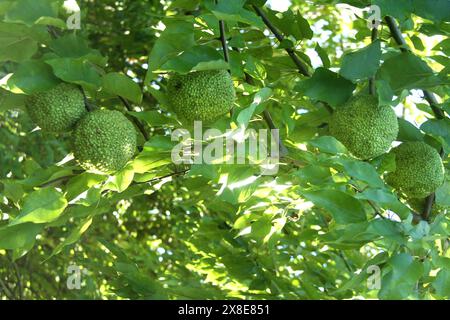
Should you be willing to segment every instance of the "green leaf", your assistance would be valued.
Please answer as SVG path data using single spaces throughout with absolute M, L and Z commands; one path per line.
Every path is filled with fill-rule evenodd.
M 164 21 L 166 28 L 159 38 L 157 39 L 149 56 L 149 67 L 145 81 L 147 84 L 157 76 L 154 72 L 160 68 L 165 62 L 177 56 L 178 54 L 187 50 L 195 45 L 193 21 L 187 21 L 175 19 L 168 19 Z
M 438 188 L 435 193 L 436 195 L 436 204 L 443 206 L 447 206 L 450 207 L 450 197 L 448 196 L 450 193 L 450 181 L 445 181 L 443 185 Z
M 282 13 L 276 12 L 272 10 L 267 10 L 267 15 L 272 24 L 278 29 L 286 36 L 293 36 L 297 40 L 307 39 L 311 39 L 313 35 L 313 32 L 307 20 L 303 17 L 298 10 L 295 14 L 292 10 L 288 10 Z
M 408 121 L 402 118 L 398 118 L 399 127 L 399 131 L 397 139 L 399 141 L 405 142 L 406 141 L 423 141 L 424 135 L 419 129 Z
M 450 55 L 450 38 L 446 38 L 433 47 L 433 50 L 438 50 L 446 54 L 447 56 Z
M 20 22 L 31 26 L 39 19 L 43 17 L 57 17 L 57 11 L 54 5 L 54 1 L 50 0 L 41 0 L 37 1 L 33 0 L 19 0 L 14 2 L 5 15 L 5 21 L 12 22 Z
M 263 88 L 258 92 L 256 93 L 250 106 L 244 109 L 238 114 L 237 118 L 237 122 L 241 125 L 245 127 L 247 127 L 247 126 L 253 115 L 257 107 L 261 104 L 267 101 L 272 95 L 272 90 L 269 88 Z
M 105 190 L 109 189 L 114 190 L 120 193 L 124 191 L 129 187 L 133 180 L 135 172 L 134 173 L 133 167 L 132 165 L 128 165 L 122 169 L 112 177 L 112 179 L 105 185 L 104 190 Z M 110 184 L 114 185 L 114 188 L 110 188 L 109 185 Z
M 420 51 L 426 50 L 423 44 L 421 39 L 418 36 L 414 35 L 410 37 L 410 38 L 413 44 L 414 48 Z
M 375 219 L 370 222 L 369 225 L 368 231 L 387 239 L 390 239 L 400 244 L 406 244 L 407 240 L 404 234 L 402 229 L 402 225 L 398 222 L 386 219 Z
M 449 23 L 450 19 L 449 0 L 411 0 L 413 4 L 415 14 L 424 18 L 437 22 L 445 21 Z
M 199 71 L 221 69 L 227 69 L 229 68 L 228 64 L 223 59 L 222 55 L 216 50 L 208 46 L 195 46 L 185 51 L 180 55 L 174 58 L 169 60 L 162 65 L 158 71 L 174 71 L 183 74 L 187 73 L 191 71 Z
M 55 75 L 59 78 L 67 82 L 78 84 L 90 89 L 94 90 L 101 86 L 101 78 L 98 72 L 94 66 L 88 61 L 84 60 L 84 58 L 77 59 L 71 58 L 57 58 L 55 59 L 51 59 L 46 61 L 53 69 Z
M 27 222 L 40 223 L 46 223 L 57 219 L 67 206 L 67 201 L 62 193 L 53 188 L 43 188 L 31 193 L 24 198 L 24 203 L 19 215 L 15 219 L 10 222 L 10 225 L 15 225 Z
M 412 11 L 412 4 L 413 0 L 403 0 L 399 1 L 383 0 L 372 0 L 372 4 L 380 7 L 382 15 L 385 16 L 387 15 L 392 16 L 402 21 L 406 20 L 410 15 Z
M 66 198 L 69 202 L 73 200 L 88 190 L 92 187 L 104 181 L 108 176 L 96 174 L 88 172 L 84 172 L 78 175 L 77 175 L 69 180 L 66 187 Z
M 17 93 L 21 93 L 32 94 L 36 92 L 45 91 L 52 88 L 57 85 L 60 81 L 53 73 L 51 68 L 46 64 L 40 61 L 28 61 L 21 64 L 14 74 L 8 79 L 7 83 L 11 91 Z
M 311 78 L 300 82 L 294 89 L 310 98 L 326 102 L 335 107 L 344 103 L 351 97 L 356 86 L 350 81 L 329 70 L 321 67 L 317 69 Z
M 312 202 L 317 206 L 323 208 L 331 213 L 337 224 L 341 224 L 362 222 L 366 221 L 366 215 L 363 207 L 360 201 L 346 193 L 341 191 L 323 189 L 325 190 L 309 191 L 301 191 L 301 194 L 308 200 Z
M 374 76 L 378 69 L 380 65 L 381 53 L 381 45 L 378 39 L 364 48 L 354 52 L 345 54 L 343 58 L 340 73 L 342 76 L 352 81 L 362 80 Z
M 362 181 L 366 183 L 370 186 L 376 188 L 383 187 L 384 183 L 380 177 L 378 173 L 374 167 L 368 163 L 360 161 L 352 160 L 347 160 L 341 159 L 343 160 L 338 161 L 343 165 L 346 172 L 349 175 L 353 178 Z
M 335 138 L 331 136 L 321 136 L 321 137 L 314 139 L 308 143 L 317 148 L 322 152 L 328 153 L 331 154 L 342 154 L 347 152 L 347 150 L 344 145 Z
M 245 60 L 245 64 L 244 71 L 246 72 L 253 78 L 261 81 L 267 78 L 267 72 L 263 64 L 257 59 L 250 55 L 249 54 Z
M 439 139 L 446 149 L 446 150 L 450 150 L 450 119 L 446 118 L 444 119 L 430 119 L 423 123 L 420 128 L 425 132 L 434 136 Z
M 11 109 L 20 108 L 24 106 L 26 98 L 26 95 L 22 94 L 15 94 L 11 92 L 6 90 L 0 89 L 0 111 L 3 111 Z
M 31 38 L 30 31 L 29 29 L 22 25 L 16 25 L 8 23 L 4 23 L 0 22 L 0 61 L 9 61 L 7 60 L 18 62 L 26 60 L 32 57 L 36 53 L 38 49 L 37 42 Z
M 317 43 L 315 49 L 315 50 L 319 56 L 322 62 L 323 66 L 323 67 L 328 69 L 330 67 L 331 63 L 328 56 L 327 52 Z
M 72 244 L 76 242 L 81 236 L 90 226 L 92 222 L 92 217 L 88 217 L 80 222 L 75 229 L 73 229 L 63 242 L 62 242 L 55 247 L 51 254 L 49 258 L 60 253 L 63 248 Z
M 240 22 L 255 26 L 261 29 L 264 29 L 264 24 L 262 21 L 254 12 L 244 9 L 243 6 L 245 4 L 245 0 L 219 0 L 216 6 L 211 10 L 217 19 L 229 22 Z
M 14 249 L 28 249 L 32 247 L 35 241 L 36 236 L 40 233 L 44 226 L 31 223 L 22 223 L 24 224 L 17 225 L 1 227 L 0 230 L 0 248 L 5 249 L 13 250 Z
M 376 80 L 375 83 L 377 93 L 379 101 L 379 105 L 391 105 L 394 94 L 395 94 L 389 84 L 386 80 Z
M 87 41 L 73 33 L 56 38 L 49 44 L 50 49 L 61 58 L 84 58 L 100 65 L 104 65 L 106 63 L 106 59 L 102 57 L 99 51 L 89 48 Z
M 398 200 L 398 198 L 391 192 L 386 189 L 378 189 L 368 188 L 361 193 L 358 193 L 356 196 L 358 199 L 369 200 L 374 202 L 384 208 L 390 210 L 395 213 L 403 220 L 408 218 L 411 213 L 408 207 Z
M 104 75 L 102 79 L 103 81 L 102 89 L 111 94 L 120 96 L 138 104 L 142 103 L 142 93 L 141 89 L 138 84 L 126 75 L 119 73 L 114 72 Z
M 433 288 L 436 290 L 436 294 L 442 297 L 446 297 L 450 296 L 450 270 L 448 269 L 441 269 L 438 273 L 435 279 L 432 284 Z
M 424 270 L 423 264 L 414 260 L 412 256 L 406 253 L 402 253 L 392 257 L 388 263 L 392 269 L 392 270 L 383 277 L 382 280 L 381 290 L 379 291 L 378 296 L 381 299 L 404 299 L 412 296 L 413 295 L 416 283 L 421 277 Z
M 436 75 L 432 69 L 422 60 L 418 57 L 409 52 L 403 52 L 385 60 L 377 74 L 377 79 L 382 79 L 387 81 L 394 92 L 399 92 L 404 89 L 415 89 L 426 88 L 448 83 L 448 80 L 442 79 Z

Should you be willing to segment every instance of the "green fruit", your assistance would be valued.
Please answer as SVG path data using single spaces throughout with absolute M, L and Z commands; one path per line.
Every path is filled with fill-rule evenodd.
M 196 120 L 200 121 L 209 122 L 215 120 L 232 109 L 235 98 L 235 92 L 233 83 L 230 74 L 225 70 L 215 70 L 211 71 L 202 71 L 191 73 L 185 75 L 173 74 L 169 80 L 167 87 L 167 95 L 170 103 L 177 115 L 181 118 L 192 122 Z
M 83 94 L 76 86 L 66 83 L 62 83 L 47 91 L 36 93 L 28 97 L 26 101 L 26 106 L 31 119 L 44 131 L 58 133 L 70 131 L 74 128 L 77 122 L 85 115 L 86 111 Z
M 386 152 L 396 138 L 398 133 L 398 123 L 396 115 L 392 108 L 388 106 L 379 106 L 376 97 L 369 95 L 359 95 L 352 98 L 345 104 L 334 111 L 329 125 L 331 134 L 337 139 L 356 157 L 362 159 L 368 159 L 376 157 Z
M 137 135 L 133 124 L 121 113 L 117 111 L 105 110 L 99 110 L 88 113 L 79 123 L 74 131 L 73 142 L 73 147 L 74 155 L 80 165 L 87 170 L 105 173 L 112 173 L 121 169 L 131 159 L 135 152 Z
M 405 142 L 391 151 L 395 156 L 396 169 L 386 175 L 386 182 L 390 185 L 410 198 L 425 198 L 436 190 L 444 182 L 444 167 L 440 156 L 436 150 L 424 142 Z

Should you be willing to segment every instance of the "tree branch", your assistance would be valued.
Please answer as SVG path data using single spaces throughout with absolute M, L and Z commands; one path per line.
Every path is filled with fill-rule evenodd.
M 375 95 L 376 93 L 375 81 L 375 77 L 374 76 L 369 78 L 369 94 L 371 95 Z M 371 39 L 372 43 L 376 41 L 378 37 L 378 28 L 374 27 L 372 30 L 371 35 Z
M 271 130 L 278 130 L 274 123 L 270 113 L 266 108 L 263 112 L 263 116 L 267 124 Z M 278 140 L 277 143 L 279 147 L 279 153 L 280 157 L 282 157 L 286 156 L 289 152 L 287 148 L 284 145 L 280 138 L 278 136 Z
M 255 5 L 252 5 L 255 11 L 262 19 L 265 24 L 274 35 L 280 43 L 284 40 L 284 37 L 278 30 L 268 19 L 263 10 Z M 297 67 L 300 73 L 310 78 L 311 74 L 307 65 L 301 61 L 295 52 L 292 48 L 285 48 L 286 51 L 293 61 Z
M 223 54 L 224 52 L 224 58 L 226 62 L 229 62 L 229 54 L 226 37 L 225 34 L 225 24 L 223 20 L 219 20 L 220 35 L 220 39 L 222 44 Z
M 294 63 L 297 67 L 300 74 L 311 78 L 312 74 L 309 70 L 308 66 L 303 62 L 299 58 L 295 52 L 292 48 L 284 48 Z M 255 5 L 252 5 L 256 13 L 260 16 L 267 27 L 272 32 L 279 42 L 282 42 L 284 39 L 284 37 L 274 25 L 270 21 L 265 14 L 263 10 Z M 333 108 L 327 103 L 322 101 L 325 107 L 330 114 L 334 112 Z

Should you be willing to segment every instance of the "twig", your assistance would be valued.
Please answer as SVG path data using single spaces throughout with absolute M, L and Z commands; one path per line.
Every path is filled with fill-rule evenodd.
M 338 250 L 338 255 L 343 261 L 347 269 L 350 273 L 353 273 L 354 272 L 347 260 L 342 251 L 340 250 Z
M 143 124 L 137 119 L 133 117 L 132 120 L 138 128 L 142 134 L 146 141 L 149 140 L 149 136 Z M 130 103 L 124 98 L 120 96 L 118 96 L 122 103 L 123 103 L 127 110 L 132 112 L 133 110 L 133 109 Z
M 278 130 L 274 123 L 270 113 L 266 108 L 263 112 L 263 116 L 267 124 L 271 130 Z M 285 157 L 289 152 L 287 148 L 284 145 L 279 136 L 278 139 L 277 143 L 279 147 L 279 153 L 280 157 Z
M 223 20 L 219 20 L 220 35 L 220 39 L 222 44 L 223 54 L 224 52 L 224 58 L 226 62 L 229 62 L 229 55 L 227 43 L 225 33 L 225 24 Z
M 422 219 L 426 221 L 429 219 L 432 209 L 433 204 L 435 200 L 435 193 L 433 193 L 426 198 L 425 207 L 422 214 Z
M 429 104 L 434 114 L 437 119 L 444 119 L 445 117 L 444 111 L 437 107 L 438 103 L 439 104 L 434 94 L 426 90 L 423 90 L 424 97 L 425 99 Z
M 400 47 L 399 49 L 403 52 L 408 52 L 410 50 L 397 24 L 393 18 L 389 16 L 385 16 L 385 20 L 388 26 L 392 36 L 396 42 Z M 437 119 L 441 119 L 445 118 L 444 112 L 439 108 L 437 106 L 438 103 L 434 95 L 430 91 L 426 90 L 422 90 L 425 98 L 430 105 L 434 114 Z
M 369 94 L 371 95 L 375 95 L 376 93 L 375 81 L 375 77 L 374 76 L 369 78 Z M 378 37 L 378 28 L 374 27 L 372 30 L 371 35 L 371 39 L 372 43 L 376 41 Z
M 75 174 L 69 174 L 71 175 L 63 176 L 59 177 L 44 183 L 38 186 L 41 188 L 44 188 L 52 185 L 59 182 L 64 182 L 73 177 L 77 175 Z
M 270 30 L 274 35 L 280 43 L 284 40 L 284 37 L 278 30 L 268 19 L 263 10 L 255 5 L 252 5 L 255 11 L 262 19 L 264 23 Z M 312 76 L 306 64 L 303 63 L 299 58 L 293 49 L 288 47 L 289 48 L 285 48 L 286 51 L 293 61 L 297 67 L 300 73 L 308 77 Z
M 54 26 L 48 25 L 47 24 L 47 29 L 49 33 L 53 40 L 54 39 L 55 39 L 59 37 L 60 35 L 56 28 Z
M 284 48 L 298 69 L 299 73 L 303 74 L 304 76 L 311 77 L 312 73 L 310 72 L 308 67 L 305 63 L 301 61 L 295 52 L 292 48 Z M 270 21 L 267 17 L 262 9 L 254 5 L 252 5 L 255 11 L 262 19 L 265 24 L 274 35 L 280 43 L 284 40 L 284 37 L 278 30 Z M 329 104 L 325 102 L 321 101 L 321 102 L 330 114 L 334 112 L 333 108 Z

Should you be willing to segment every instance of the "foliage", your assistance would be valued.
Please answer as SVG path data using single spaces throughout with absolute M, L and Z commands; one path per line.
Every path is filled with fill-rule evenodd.
M 10 0 L 0 2 L 0 298 L 5 299 L 336 299 L 365 298 L 396 299 L 448 299 L 450 295 L 449 207 L 450 183 L 448 155 L 450 151 L 449 50 L 450 19 L 447 0 L 371 1 L 381 7 L 381 12 L 394 18 L 403 32 L 404 43 L 400 43 L 385 20 L 379 28 L 376 41 L 366 22 L 368 0 L 292 0 L 288 9 L 280 13 L 264 1 L 240 0 L 166 0 L 108 0 L 104 1 Z M 174 164 L 170 155 L 177 142 L 171 140 L 171 132 L 184 127 L 172 108 L 168 94 L 168 74 L 230 69 L 236 93 L 234 109 L 207 127 L 221 130 L 279 128 L 282 145 L 277 174 L 260 174 L 267 164 L 246 154 L 244 161 L 234 165 L 227 162 Z M 441 152 L 447 174 L 444 182 L 419 206 L 413 205 L 384 181 L 385 174 L 396 170 L 396 159 L 390 152 L 364 161 L 354 158 L 343 144 L 329 134 L 330 114 L 358 93 L 376 93 L 380 105 L 396 109 L 400 131 L 394 143 L 420 141 Z M 62 81 L 82 88 L 88 110 L 112 110 L 123 113 L 139 132 L 137 151 L 128 163 L 109 175 L 83 169 L 72 155 L 73 132 L 53 134 L 37 129 L 25 109 L 27 96 L 50 90 Z M 75 14 L 63 6 L 77 3 L 81 9 L 81 29 L 71 30 L 65 22 Z M 69 287 L 72 267 L 83 268 L 81 289 Z M 373 266 L 380 269 L 381 287 L 371 286 Z M 223 50 L 221 36 L 226 40 L 227 51 Z M 200 139 L 208 151 L 208 141 Z M 427 90 L 424 103 L 421 90 Z

